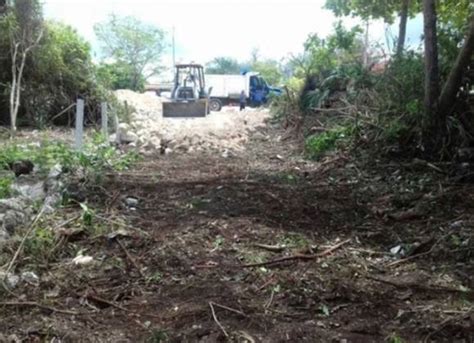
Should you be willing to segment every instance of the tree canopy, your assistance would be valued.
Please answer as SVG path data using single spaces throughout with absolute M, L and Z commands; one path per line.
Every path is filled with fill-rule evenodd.
M 235 59 L 228 57 L 216 57 L 210 62 L 206 65 L 206 74 L 240 74 L 241 70 L 241 64 Z
M 102 55 L 106 62 L 116 63 L 125 68 L 120 69 L 125 72 L 125 77 L 129 77 L 130 89 L 139 90 L 143 87 L 143 81 L 156 74 L 161 70 L 160 63 L 161 57 L 166 47 L 165 38 L 165 32 L 161 29 L 151 25 L 142 22 L 136 18 L 130 16 L 120 17 L 112 14 L 107 21 L 97 24 L 94 28 L 97 37 L 101 43 Z

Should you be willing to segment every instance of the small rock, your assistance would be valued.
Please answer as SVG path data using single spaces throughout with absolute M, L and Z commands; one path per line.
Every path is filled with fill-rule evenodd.
M 39 201 L 44 199 L 46 195 L 45 190 L 45 186 L 44 182 L 38 182 L 33 184 L 16 182 L 11 186 L 12 190 L 24 197 L 31 199 L 33 201 Z
M 139 203 L 139 200 L 137 198 L 133 197 L 127 197 L 125 200 L 125 204 L 129 207 L 137 207 Z
M 75 257 L 72 262 L 76 265 L 86 265 L 91 264 L 94 260 L 94 258 L 90 256 L 84 256 L 80 255 L 76 257 Z
M 17 177 L 21 175 L 26 175 L 30 174 L 33 170 L 34 169 L 34 165 L 31 161 L 27 160 L 20 160 L 9 164 L 10 169 L 14 172 L 15 176 Z
M 43 205 L 43 209 L 45 214 L 50 214 L 54 213 L 55 209 L 55 207 L 59 205 L 61 201 L 61 196 L 58 194 L 50 194 L 52 195 L 48 195 L 45 200 Z
M 227 158 L 232 157 L 232 153 L 227 149 L 225 149 L 221 156 L 224 158 Z
M 5 230 L 10 234 L 14 233 L 17 227 L 23 225 L 28 222 L 29 219 L 26 213 L 24 212 L 17 211 L 13 210 L 7 210 L 9 211 L 5 212 L 2 221 L 2 225 Z
M 2 221 L 0 218 L 0 247 L 7 241 L 9 240 L 10 236 L 10 235 L 7 230 L 1 227 Z
M 450 224 L 450 228 L 453 229 L 459 229 L 463 227 L 464 222 L 463 220 L 459 220 L 457 221 L 456 221 Z
M 55 164 L 50 170 L 48 174 L 48 179 L 58 179 L 61 175 L 63 171 L 63 169 L 61 165 L 59 164 Z
M 326 328 L 326 326 L 323 322 L 319 321 L 316 323 L 317 326 L 322 328 Z
M 13 289 L 17 286 L 20 281 L 20 277 L 11 273 L 7 273 L 0 271 L 0 280 L 2 280 L 5 282 L 5 286 L 9 288 L 9 289 Z
M 108 139 L 109 144 L 112 144 L 119 143 L 119 135 L 115 134 L 111 134 Z
M 135 133 L 131 132 L 126 132 L 128 133 L 121 134 L 120 137 L 120 142 L 124 144 L 128 144 L 135 143 L 137 142 L 139 138 L 138 137 Z
M 21 275 L 21 280 L 24 282 L 34 285 L 39 285 L 40 281 L 40 279 L 35 273 L 31 272 L 23 272 Z
M 399 246 L 396 246 L 390 249 L 391 254 L 396 255 L 402 255 L 403 251 L 403 247 L 401 245 L 397 245 Z

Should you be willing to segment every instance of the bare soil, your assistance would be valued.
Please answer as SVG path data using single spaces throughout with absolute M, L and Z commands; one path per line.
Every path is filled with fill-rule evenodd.
M 25 285 L 1 296 L 0 330 L 5 336 L 13 335 L 25 342 L 322 342 L 474 342 L 473 279 L 474 186 L 470 184 L 456 184 L 433 167 L 422 163 L 377 161 L 368 156 L 340 152 L 315 163 L 303 159 L 297 143 L 280 138 L 285 136 L 279 128 L 269 125 L 251 140 L 242 153 L 226 157 L 209 154 L 177 155 L 148 157 L 128 173 L 106 175 L 103 186 L 87 190 L 88 205 L 93 211 L 93 226 L 88 227 L 79 219 L 60 226 L 52 248 L 34 259 L 23 255 L 18 270 L 35 270 L 42 280 L 39 285 Z M 53 227 L 82 213 L 80 207 L 73 205 L 60 209 L 60 216 L 43 222 Z M 70 262 L 79 252 L 95 258 L 90 265 L 75 265 Z M 136 208 L 128 207 L 125 200 L 129 195 L 139 199 Z M 390 250 L 398 245 L 403 253 L 395 256 Z

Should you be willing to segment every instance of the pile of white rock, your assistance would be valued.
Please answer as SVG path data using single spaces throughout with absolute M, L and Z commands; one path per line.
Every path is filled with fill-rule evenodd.
M 120 123 L 116 135 L 111 136 L 111 140 L 121 144 L 129 144 L 140 147 L 140 152 L 145 154 L 159 151 L 168 153 L 174 151 L 183 153 L 204 152 L 202 151 L 223 152 L 228 151 L 237 152 L 243 149 L 251 133 L 260 127 L 265 125 L 265 121 L 271 116 L 268 110 L 255 110 L 251 109 L 241 112 L 232 107 L 224 107 L 221 112 L 213 112 L 204 118 L 162 118 L 162 98 L 152 94 L 141 94 L 130 91 L 120 90 L 115 93 L 119 101 L 127 103 L 133 111 L 130 116 L 130 123 Z

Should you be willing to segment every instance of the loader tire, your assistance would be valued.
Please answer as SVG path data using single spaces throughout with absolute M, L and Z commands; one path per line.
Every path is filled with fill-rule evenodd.
M 222 102 L 218 99 L 210 99 L 209 103 L 209 107 L 211 111 L 219 112 L 222 108 Z

